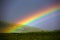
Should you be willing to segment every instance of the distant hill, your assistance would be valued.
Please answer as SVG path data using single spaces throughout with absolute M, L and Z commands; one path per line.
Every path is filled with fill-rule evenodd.
M 39 28 L 37 28 L 28 26 L 24 26 L 24 27 L 18 29 L 14 32 L 12 33 L 23 33 L 32 32 L 36 32 L 47 31 Z
M 47 31 L 40 28 L 31 27 L 31 26 L 22 25 L 23 27 L 17 29 L 16 31 L 12 32 L 13 33 L 21 33 L 32 32 L 36 32 L 45 31 Z M 0 33 L 4 31 L 6 30 L 4 29 L 12 28 L 14 26 L 19 24 L 16 24 L 3 21 L 0 21 Z
M 3 32 L 6 28 L 11 27 L 15 25 L 14 23 L 10 23 L 5 21 L 0 21 L 0 33 Z

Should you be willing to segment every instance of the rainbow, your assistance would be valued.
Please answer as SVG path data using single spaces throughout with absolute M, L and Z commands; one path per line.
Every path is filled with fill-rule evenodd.
M 52 12 L 54 12 L 60 8 L 56 5 L 53 5 L 47 8 L 43 8 L 45 9 L 39 10 L 37 11 L 32 13 L 32 15 L 30 15 L 27 17 L 26 17 L 23 19 L 19 21 L 16 21 L 17 25 L 7 28 L 6 28 L 5 32 L 8 33 L 14 32 L 20 28 L 25 26 L 21 26 L 24 25 L 28 25 L 34 22 L 38 19 L 40 19 L 50 14 L 52 14 Z M 34 13 L 36 14 L 33 14 Z

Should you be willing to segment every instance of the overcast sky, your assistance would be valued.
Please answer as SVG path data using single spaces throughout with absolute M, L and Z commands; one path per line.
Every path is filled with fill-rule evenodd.
M 15 21 L 16 19 L 20 19 L 26 16 L 27 15 L 31 14 L 31 13 L 36 11 L 40 9 L 48 6 L 55 3 L 55 1 L 51 1 L 51 0 L 50 1 L 46 0 L 7 0 L 3 1 L 2 9 L 3 13 L 4 17 L 3 15 L 5 21 L 6 20 L 12 22 L 10 21 Z
M 4 20 L 10 22 L 14 22 L 18 19 L 22 19 L 26 17 L 28 15 L 32 14 L 32 12 L 34 12 L 43 8 L 48 7 L 48 6 L 56 3 L 56 1 L 54 0 L 4 0 L 6 1 L 2 1 L 2 17 L 1 15 L 2 19 L 0 20 Z M 56 19 L 60 17 L 55 17 L 57 18 L 53 18 L 51 21 L 47 22 L 46 20 L 43 24 L 38 23 L 37 25 L 33 25 L 40 28 L 49 29 L 56 29 L 57 28 L 58 29 L 57 25 L 58 26 L 60 26 L 56 23 L 58 19 Z M 57 11 L 56 12 L 52 12 L 56 14 L 60 12 Z M 47 23 L 47 24 L 46 25 L 46 23 Z

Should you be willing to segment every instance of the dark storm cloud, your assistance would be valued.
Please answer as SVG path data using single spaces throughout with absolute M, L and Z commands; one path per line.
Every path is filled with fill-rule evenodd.
M 37 10 L 48 6 L 49 5 L 53 4 L 55 2 L 51 0 L 47 1 L 49 0 L 6 0 L 2 2 L 3 4 L 2 8 L 3 16 L 1 16 L 5 18 L 4 19 L 2 18 L 4 20 L 8 21 L 12 22 L 10 21 L 15 21 L 15 20 L 24 18 L 26 15 L 30 15 L 32 13 L 30 12 L 35 12 Z
M 29 15 L 33 14 L 30 12 L 34 12 L 38 10 L 49 6 L 50 5 L 55 4 L 59 4 L 59 0 L 2 0 L 0 6 L 1 4 L 1 8 L 0 9 L 1 9 L 0 13 L 1 11 L 0 17 L 1 15 L 1 19 L 0 20 L 4 20 L 9 22 L 13 22 L 19 19 L 23 19 L 24 18 L 28 15 Z M 54 23 L 58 21 L 56 20 L 57 21 L 52 20 L 48 23 L 48 25 L 45 23 L 41 25 L 39 24 L 34 26 L 39 27 L 41 27 L 47 29 L 49 29 L 53 26 L 49 26 L 51 25 L 55 26 L 52 28 L 56 27 L 54 28 L 58 28 L 57 25 L 60 26 L 60 25 Z M 58 20 L 59 22 L 59 18 L 58 16 Z M 59 13 L 58 11 L 57 13 Z M 56 17 L 56 19 L 57 19 L 57 18 Z M 48 26 L 50 27 L 47 27 Z

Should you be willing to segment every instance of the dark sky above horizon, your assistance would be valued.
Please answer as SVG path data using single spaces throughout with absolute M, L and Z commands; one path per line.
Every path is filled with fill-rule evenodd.
M 1 9 L 2 9 L 1 12 L 2 14 L 1 14 L 1 19 L 0 20 L 4 20 L 9 22 L 15 22 L 17 19 L 22 19 L 25 18 L 28 15 L 32 14 L 32 12 L 38 11 L 36 11 L 49 6 L 50 5 L 54 4 L 57 2 L 56 0 L 5 0 L 1 2 L 3 4 L 1 5 L 2 6 Z M 59 25 L 60 26 L 58 22 L 60 21 L 58 19 L 59 19 L 59 17 L 53 18 L 54 19 L 48 22 L 45 22 L 45 23 L 40 25 L 40 23 L 38 23 L 37 25 L 33 25 L 40 28 L 44 28 L 44 29 L 60 29 Z M 55 14 L 59 14 L 60 12 L 59 11 L 54 12 Z M 47 25 L 46 23 L 48 23 Z M 47 26 L 49 26 L 48 28 Z M 44 27 L 44 26 L 46 26 Z M 52 26 L 53 26 L 53 27 Z M 58 27 L 57 27 L 58 26 Z
M 49 0 L 50 1 L 46 0 L 4 0 L 6 1 L 2 1 L 2 12 L 3 16 L 1 17 L 5 18 L 2 20 L 10 21 L 11 22 L 15 21 L 15 20 L 20 18 L 21 20 L 21 18 L 26 16 L 27 15 L 28 15 L 32 12 L 34 12 L 45 7 L 46 7 L 55 3 L 55 1 Z

